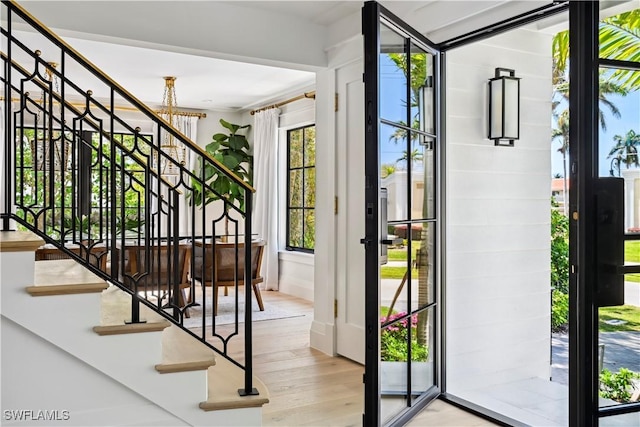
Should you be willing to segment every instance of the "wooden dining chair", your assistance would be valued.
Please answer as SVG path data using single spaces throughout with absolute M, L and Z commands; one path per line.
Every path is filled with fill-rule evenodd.
M 148 251 L 144 245 L 127 245 L 124 250 L 125 254 L 124 270 L 121 276 L 123 283 L 133 290 L 137 288 L 137 292 L 158 292 L 161 299 L 173 290 L 173 250 L 174 246 L 163 245 L 151 246 Z M 185 290 L 190 287 L 189 274 L 189 268 L 192 253 L 190 244 L 180 244 L 178 248 L 178 273 L 179 287 L 178 304 L 182 309 L 186 304 L 186 297 Z M 184 316 L 190 317 L 187 309 Z
M 214 295 L 214 315 L 217 314 L 218 290 L 220 288 L 235 287 L 235 278 L 237 270 L 238 287 L 245 285 L 244 275 L 245 265 L 245 243 L 231 243 L 217 242 L 213 244 L 208 243 L 204 244 L 196 242 L 196 246 L 194 250 L 194 270 L 191 277 L 207 286 L 212 286 Z M 251 256 L 252 260 L 251 273 L 251 283 L 260 311 L 264 311 L 264 306 L 259 286 L 264 280 L 261 274 L 261 265 L 265 245 L 265 241 L 252 241 L 251 246 Z M 238 262 L 236 264 L 236 247 L 237 251 Z M 215 255 L 211 255 L 215 245 Z M 202 276 L 204 271 L 204 281 Z
M 108 250 L 103 246 L 95 246 L 88 249 L 82 246 L 76 245 L 71 246 L 66 246 L 65 249 L 88 261 L 92 265 L 103 271 L 108 273 L 107 262 Z M 35 253 L 35 261 L 48 260 L 52 260 L 73 259 L 70 255 L 61 249 L 54 247 L 39 247 Z

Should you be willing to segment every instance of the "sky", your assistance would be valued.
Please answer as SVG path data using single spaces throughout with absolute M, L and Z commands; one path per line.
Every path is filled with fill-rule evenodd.
M 621 117 L 619 118 L 613 117 L 608 108 L 604 107 L 607 130 L 605 131 L 600 128 L 599 139 L 599 166 L 600 176 L 609 176 L 609 172 L 611 168 L 611 159 L 607 157 L 611 149 L 615 144 L 613 139 L 615 135 L 624 136 L 629 130 L 633 130 L 640 135 L 640 90 L 629 94 L 625 97 L 617 95 L 611 95 L 607 97 L 620 111 Z M 562 159 L 562 155 L 557 151 L 560 146 L 560 141 L 557 140 L 552 143 L 552 175 L 563 174 Z M 626 166 L 622 165 L 623 171 Z

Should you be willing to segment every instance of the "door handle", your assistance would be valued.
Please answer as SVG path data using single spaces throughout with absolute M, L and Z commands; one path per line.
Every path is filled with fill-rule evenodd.
M 639 266 L 625 265 L 624 250 L 624 179 L 614 177 L 607 177 L 596 179 L 596 246 L 597 264 L 597 294 L 596 299 L 597 305 L 601 307 L 610 306 L 624 305 L 624 273 L 632 271 Z

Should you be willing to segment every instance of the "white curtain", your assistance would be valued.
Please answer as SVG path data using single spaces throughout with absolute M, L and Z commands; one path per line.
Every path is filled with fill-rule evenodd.
M 270 290 L 278 290 L 278 281 L 279 277 L 278 266 L 277 219 L 278 200 L 277 189 L 277 132 L 280 109 L 269 109 L 255 114 L 254 127 L 254 160 L 253 185 L 256 190 L 253 214 L 253 231 L 266 243 L 263 258 L 262 272 L 265 279 L 265 289 Z

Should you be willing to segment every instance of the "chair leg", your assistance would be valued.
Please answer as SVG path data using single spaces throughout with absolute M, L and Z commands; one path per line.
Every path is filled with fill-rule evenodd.
M 224 288 L 224 296 L 228 296 L 228 288 L 226 285 Z
M 253 287 L 254 293 L 260 309 L 260 311 L 264 311 L 264 307 L 262 298 L 260 290 L 258 284 L 254 284 L 252 285 Z
M 214 284 L 212 289 L 213 293 L 214 302 L 213 303 L 213 315 L 216 316 L 217 316 L 218 301 L 218 291 L 219 287 L 218 286 Z
M 179 298 L 179 305 L 180 307 L 184 307 L 188 304 L 186 304 L 187 299 L 186 297 L 185 288 L 181 288 Z M 189 310 L 187 309 L 185 309 L 185 316 L 186 318 L 190 318 Z

